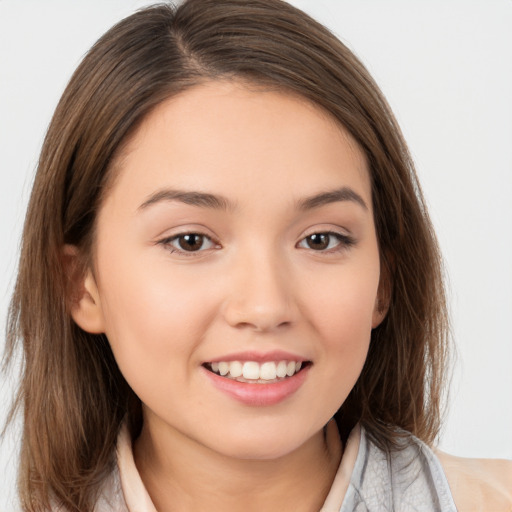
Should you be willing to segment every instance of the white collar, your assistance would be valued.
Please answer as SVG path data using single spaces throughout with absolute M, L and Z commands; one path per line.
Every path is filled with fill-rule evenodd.
M 132 442 L 127 426 L 123 425 L 117 440 L 117 459 L 120 477 L 121 488 L 128 512 L 157 512 L 155 507 L 143 483 L 134 461 Z M 328 495 L 320 512 L 339 512 L 347 490 L 356 460 L 359 448 L 361 431 L 358 424 L 351 432 L 346 444 L 340 464 Z M 332 421 L 333 427 L 335 427 L 334 421 Z

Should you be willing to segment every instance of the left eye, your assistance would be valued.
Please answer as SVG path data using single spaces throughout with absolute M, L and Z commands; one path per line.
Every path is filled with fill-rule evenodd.
M 339 247 L 351 245 L 351 240 L 347 237 L 338 233 L 326 232 L 322 233 L 315 233 L 308 236 L 301 240 L 298 245 L 300 247 L 310 249 L 317 251 L 325 251 Z
M 214 242 L 208 236 L 198 233 L 187 233 L 185 234 L 181 234 L 165 240 L 161 242 L 171 247 L 174 251 L 183 252 L 197 252 L 211 248 L 215 246 Z

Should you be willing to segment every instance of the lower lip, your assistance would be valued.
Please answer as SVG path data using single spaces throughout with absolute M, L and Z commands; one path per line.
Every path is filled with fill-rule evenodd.
M 292 376 L 277 382 L 267 384 L 238 382 L 232 379 L 223 377 L 212 372 L 203 367 L 202 369 L 215 387 L 226 394 L 247 405 L 256 406 L 268 406 L 277 404 L 283 401 L 292 395 L 299 389 L 306 379 L 310 366 L 308 365 L 300 371 Z

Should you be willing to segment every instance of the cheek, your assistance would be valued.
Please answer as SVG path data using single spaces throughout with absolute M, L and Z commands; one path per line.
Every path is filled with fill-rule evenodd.
M 109 265 L 109 259 L 103 259 L 101 279 L 101 304 L 105 319 L 106 333 L 121 371 L 133 389 L 137 392 L 142 386 L 142 381 L 149 376 L 162 384 L 172 375 L 186 380 L 188 371 L 194 366 L 193 356 L 194 350 L 212 316 L 210 312 L 213 308 L 208 303 L 207 282 L 200 280 L 186 280 L 176 272 L 171 275 L 166 264 L 139 265 L 127 258 Z
M 371 337 L 373 313 L 375 306 L 379 278 L 378 265 L 369 267 L 351 268 L 350 271 L 344 272 L 325 281 L 324 293 L 318 293 L 316 299 L 310 302 L 310 316 L 314 321 L 314 326 L 323 342 L 322 365 L 325 370 L 324 377 L 327 388 L 331 390 L 333 407 L 337 409 L 346 398 L 357 380 L 365 362 Z
M 335 382 L 341 391 L 347 388 L 347 393 L 355 383 L 361 371 L 367 356 L 371 334 L 371 302 L 367 300 L 357 303 L 353 301 L 347 301 L 343 298 L 338 301 L 334 301 L 329 305 L 322 309 L 323 322 L 320 328 L 325 345 L 325 356 L 330 360 L 327 367 L 331 370 L 327 372 L 326 378 Z
M 339 269 L 334 269 L 332 273 L 325 276 L 320 284 L 308 283 L 309 290 L 318 290 L 309 302 L 309 306 L 312 312 L 311 317 L 316 319 L 316 326 L 333 346 L 343 351 L 343 347 L 349 345 L 355 349 L 360 344 L 369 341 L 377 296 L 379 277 L 378 257 L 374 259 L 378 262 L 370 265 L 359 264 Z
M 332 287 L 317 300 L 311 303 L 310 318 L 314 320 L 312 326 L 317 334 L 316 339 L 319 343 L 315 365 L 311 374 L 314 379 L 314 385 L 309 389 L 307 415 L 321 420 L 313 426 L 320 429 L 339 409 L 345 401 L 359 378 L 367 356 L 371 334 L 371 319 L 375 297 L 371 291 L 375 286 L 370 282 L 364 291 L 359 286 L 355 288 L 350 285 L 350 280 L 345 280 L 345 286 Z

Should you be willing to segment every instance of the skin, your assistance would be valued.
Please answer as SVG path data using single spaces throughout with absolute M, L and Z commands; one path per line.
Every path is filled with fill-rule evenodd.
M 75 320 L 85 331 L 106 333 L 122 373 L 143 403 L 144 423 L 141 436 L 134 442 L 135 462 L 157 510 L 319 510 L 334 478 L 342 451 L 337 435 L 324 436 L 324 427 L 349 394 L 360 373 L 367 354 L 371 332 L 385 316 L 378 306 L 380 267 L 378 245 L 373 218 L 369 172 L 361 150 L 347 132 L 319 108 L 296 96 L 251 88 L 236 82 L 210 82 L 193 88 L 161 104 L 145 120 L 128 143 L 116 166 L 118 174 L 98 214 L 93 267 L 83 280 L 81 298 L 72 311 Z M 270 406 L 246 405 L 216 389 L 205 376 L 204 363 L 245 349 L 261 353 L 284 349 L 312 362 L 302 386 L 285 400 Z M 189 204 L 163 197 L 168 189 L 201 192 L 223 197 L 227 203 L 216 207 Z M 305 198 L 345 187 L 343 197 L 301 209 Z M 185 252 L 176 236 L 186 233 L 205 234 L 200 250 Z M 310 234 L 334 232 L 326 249 L 311 244 Z

